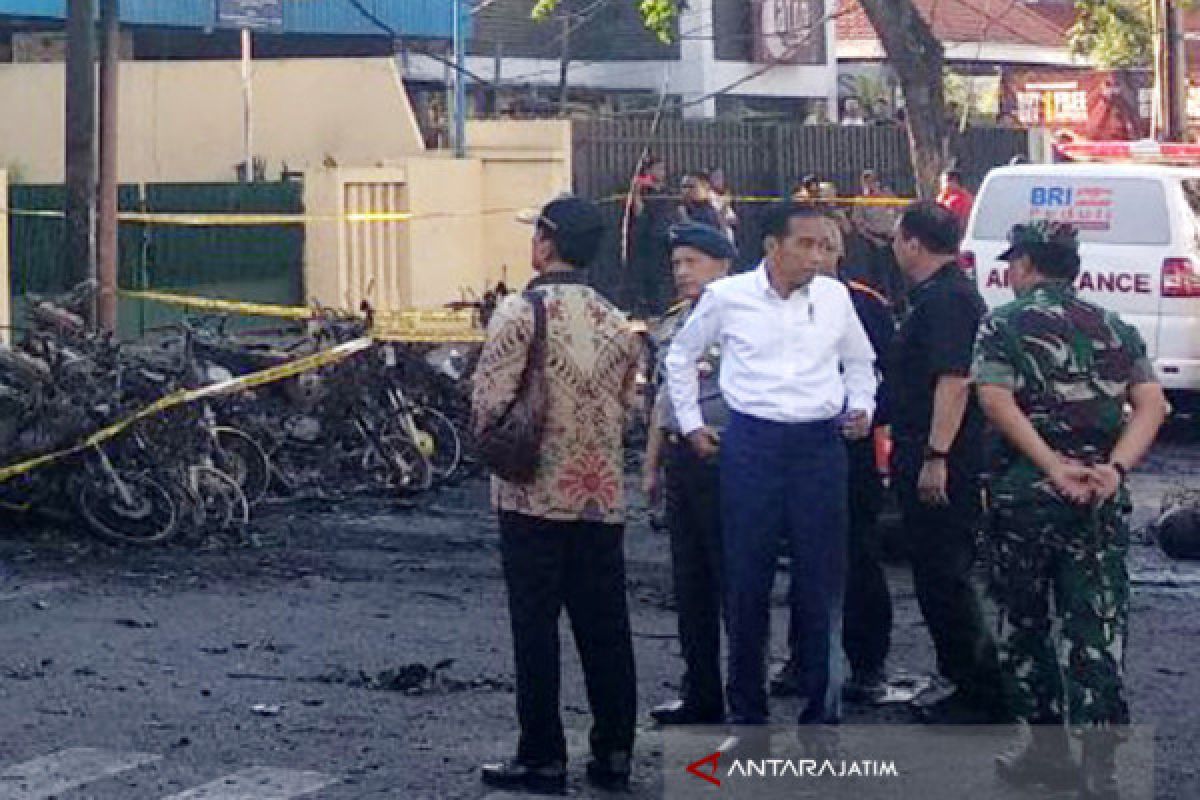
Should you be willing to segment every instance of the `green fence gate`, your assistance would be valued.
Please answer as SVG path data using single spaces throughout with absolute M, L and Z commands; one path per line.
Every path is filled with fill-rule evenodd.
M 150 221 L 123 221 L 118 228 L 119 248 L 118 282 L 121 289 L 150 289 L 229 299 L 293 305 L 304 301 L 303 280 L 304 228 L 302 224 L 253 224 L 196 226 Z M 54 295 L 71 289 L 75 273 L 61 259 L 63 218 L 21 215 L 20 211 L 62 211 L 65 193 L 61 185 L 10 185 L 7 206 L 16 212 L 9 216 L 11 282 L 15 325 L 20 326 L 27 294 Z M 251 214 L 303 214 L 303 186 L 297 182 L 251 184 L 159 184 L 120 186 L 118 201 L 120 210 L 156 213 Z M 125 338 L 139 335 L 146 330 L 178 320 L 182 311 L 154 302 L 122 299 L 119 306 L 120 330 Z

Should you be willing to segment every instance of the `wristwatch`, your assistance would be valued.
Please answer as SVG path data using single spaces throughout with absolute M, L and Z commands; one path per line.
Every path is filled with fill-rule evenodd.
M 924 453 L 924 460 L 929 461 L 943 461 L 949 458 L 949 452 L 936 449 L 933 445 L 927 443 Z

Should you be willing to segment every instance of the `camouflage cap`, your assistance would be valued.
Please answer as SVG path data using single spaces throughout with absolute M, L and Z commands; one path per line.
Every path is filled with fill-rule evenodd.
M 998 260 L 1008 261 L 1028 253 L 1032 249 L 1038 249 L 1049 246 L 1075 253 L 1079 252 L 1078 229 L 1067 223 L 1045 220 L 1036 220 L 1029 223 L 1013 225 L 1007 236 L 1009 247 L 998 256 Z

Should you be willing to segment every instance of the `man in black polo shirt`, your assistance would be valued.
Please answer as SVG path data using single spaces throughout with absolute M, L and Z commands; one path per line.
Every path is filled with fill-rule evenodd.
M 926 721 L 987 723 L 1003 721 L 1007 714 L 999 689 L 1001 681 L 995 645 L 985 625 L 978 595 L 969 578 L 975 557 L 975 535 L 980 513 L 979 489 L 983 457 L 983 419 L 968 382 L 974 339 L 986 306 L 974 285 L 957 264 L 960 225 L 950 212 L 929 202 L 909 206 L 898 222 L 893 242 L 895 257 L 909 285 L 909 309 L 892 349 L 894 467 L 913 568 L 916 597 L 935 645 L 939 674 L 944 680 L 917 699 L 915 710 Z

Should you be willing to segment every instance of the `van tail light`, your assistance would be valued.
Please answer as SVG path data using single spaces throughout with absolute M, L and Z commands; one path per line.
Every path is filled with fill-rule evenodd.
M 960 268 L 967 272 L 973 272 L 976 267 L 976 257 L 973 251 L 962 251 L 958 256 L 957 262 Z
M 1168 258 L 1163 261 L 1162 284 L 1162 297 L 1167 298 L 1200 298 L 1200 272 L 1190 258 Z

